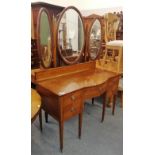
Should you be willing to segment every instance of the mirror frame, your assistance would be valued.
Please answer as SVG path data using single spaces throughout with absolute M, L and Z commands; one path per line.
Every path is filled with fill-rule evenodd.
M 102 39 L 103 41 L 102 30 L 103 32 L 102 24 L 101 20 L 98 18 L 94 18 L 92 21 L 90 26 L 88 30 L 88 40 L 87 41 L 88 45 L 87 43 L 88 48 L 87 49 L 88 55 L 90 60 L 94 60 L 98 59 L 101 53 L 102 47 Z M 90 49 L 90 37 L 91 33 L 90 35 L 92 28 L 92 27 L 96 20 L 98 20 L 101 26 L 101 39 L 100 44 L 99 51 L 97 55 L 94 59 L 91 58 Z
M 59 52 L 59 54 L 61 58 L 65 63 L 70 65 L 73 64 L 77 63 L 80 59 L 84 52 L 85 40 L 85 30 L 83 18 L 80 12 L 77 8 L 73 6 L 68 6 L 70 7 L 66 7 L 61 13 L 58 19 L 57 24 L 56 34 L 57 48 Z M 69 61 L 63 56 L 59 45 L 58 34 L 60 22 L 64 14 L 67 10 L 68 10 L 71 9 L 75 10 L 81 19 L 83 30 L 83 44 L 81 49 L 80 52 L 79 56 L 73 61 Z
M 38 14 L 37 23 L 37 45 L 38 49 L 39 57 L 41 61 L 41 67 L 45 68 L 49 68 L 53 66 L 53 51 L 52 53 L 53 49 L 53 46 L 52 41 L 53 43 L 52 26 L 53 26 L 52 23 L 50 14 L 46 8 L 42 7 L 42 9 L 41 7 Z M 42 12 L 45 12 L 47 14 L 49 25 L 50 30 L 51 44 L 51 62 L 48 66 L 48 67 L 44 65 L 44 63 L 42 57 L 41 49 L 40 42 L 40 26 L 41 16 Z

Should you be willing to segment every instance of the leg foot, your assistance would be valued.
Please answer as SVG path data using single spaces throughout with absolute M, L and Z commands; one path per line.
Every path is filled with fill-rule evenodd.
M 60 121 L 59 124 L 59 129 L 60 143 L 60 151 L 63 152 L 63 134 L 64 126 L 64 122 Z
M 105 121 L 104 120 L 105 113 L 106 101 L 106 93 L 103 94 L 103 98 L 102 111 L 102 117 L 101 122 Z
M 79 131 L 78 129 L 79 133 L 78 132 L 79 139 L 81 139 L 81 135 L 82 123 L 82 113 L 80 113 L 79 116 Z
M 92 98 L 92 103 L 94 106 L 94 98 Z
M 48 114 L 49 113 L 45 112 L 45 122 L 48 123 Z
M 42 133 L 42 110 L 40 109 L 39 113 L 39 117 L 40 129 Z
M 116 102 L 116 95 L 114 95 L 113 98 L 113 104 L 112 111 L 112 115 L 114 115 Z

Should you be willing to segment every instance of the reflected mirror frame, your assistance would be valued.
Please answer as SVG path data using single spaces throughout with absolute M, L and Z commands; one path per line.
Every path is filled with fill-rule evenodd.
M 92 22 L 88 32 L 88 52 L 89 58 L 90 60 L 94 60 L 98 59 L 101 53 L 102 47 L 102 42 L 103 38 L 102 33 L 103 30 L 101 20 L 98 18 L 94 18 L 94 20 Z M 91 31 L 93 26 L 96 21 L 99 21 L 101 28 L 101 39 L 100 44 L 99 51 L 95 58 L 92 58 L 90 52 L 90 39 Z
M 52 24 L 51 17 L 47 9 L 43 7 L 39 10 L 37 21 L 37 44 L 39 55 L 39 57 L 41 61 L 41 66 L 44 68 L 48 68 L 52 67 L 53 59 L 53 55 L 52 50 L 53 48 L 52 39 L 53 41 L 52 36 L 53 38 L 52 31 Z M 44 65 L 44 63 L 42 57 L 41 49 L 40 42 L 41 42 L 40 39 L 40 27 L 41 23 L 40 25 L 41 20 L 41 16 L 43 12 L 45 12 L 48 18 L 48 21 L 50 30 L 48 31 L 50 31 L 51 43 L 51 62 L 48 66 L 48 67 Z
M 56 34 L 57 40 L 56 38 L 57 42 L 57 46 L 60 56 L 62 59 L 66 64 L 71 64 L 69 65 L 77 63 L 80 59 L 84 52 L 85 40 L 85 31 L 84 22 L 82 16 L 80 12 L 77 8 L 73 6 L 68 6 L 70 7 L 65 8 L 61 13 L 58 19 L 57 26 Z M 58 39 L 59 27 L 60 23 L 63 16 L 66 11 L 70 9 L 73 9 L 78 14 L 80 19 L 81 19 L 83 30 L 83 43 L 79 56 L 73 61 L 69 61 L 62 55 L 61 50 L 59 44 L 59 37 Z

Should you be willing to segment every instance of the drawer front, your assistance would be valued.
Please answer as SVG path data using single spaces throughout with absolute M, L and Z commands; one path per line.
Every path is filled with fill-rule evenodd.
M 66 120 L 72 117 L 77 115 L 81 112 L 82 112 L 83 109 L 82 96 L 80 91 L 72 93 L 71 93 L 67 95 L 66 94 L 63 98 L 63 106 L 62 110 L 63 112 L 63 116 L 64 120 Z
M 91 99 L 89 98 L 100 96 L 100 91 L 98 86 L 94 86 L 96 87 L 90 87 L 85 89 L 84 93 L 85 99 Z

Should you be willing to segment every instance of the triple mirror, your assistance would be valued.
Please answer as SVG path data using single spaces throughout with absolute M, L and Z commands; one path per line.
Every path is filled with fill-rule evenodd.
M 94 60 L 98 58 L 100 54 L 101 48 L 102 39 L 101 34 L 101 24 L 99 20 L 97 18 L 95 21 L 94 19 L 92 26 L 91 25 L 90 30 L 88 36 L 89 37 L 88 42 L 88 48 L 89 58 L 92 60 Z
M 73 64 L 78 62 L 81 57 L 83 51 L 84 45 L 84 27 L 81 14 L 80 13 L 75 7 L 69 7 L 65 9 L 61 14 L 58 21 L 57 34 L 57 45 L 61 59 L 67 64 Z
M 39 12 L 37 23 L 37 27 L 38 43 L 37 42 L 41 61 L 42 67 L 47 68 L 51 67 L 52 63 L 52 41 L 51 24 L 51 20 L 50 16 L 48 12 L 45 8 L 41 8 Z

